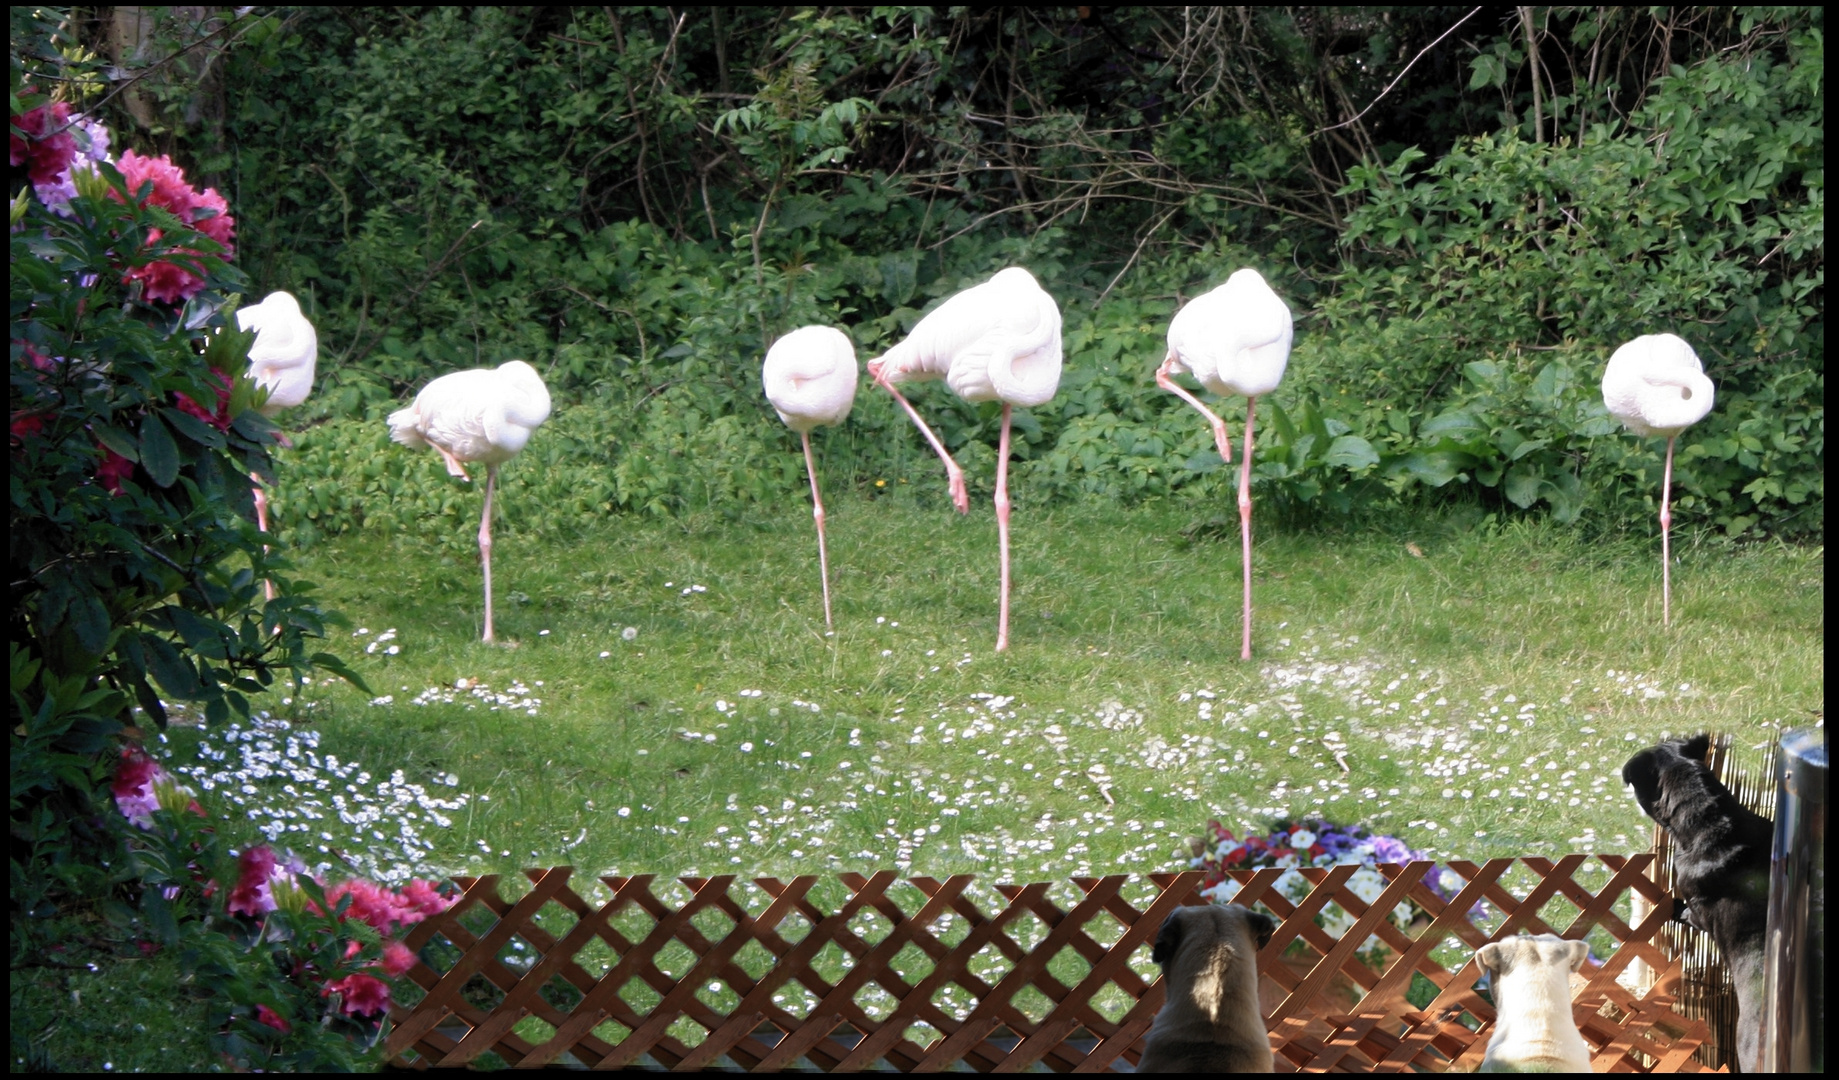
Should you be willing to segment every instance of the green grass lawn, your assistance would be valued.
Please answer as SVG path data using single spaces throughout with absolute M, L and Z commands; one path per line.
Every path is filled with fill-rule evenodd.
M 293 759 L 282 736 L 238 742 L 210 735 L 218 797 L 312 859 L 342 852 L 373 874 L 483 873 L 569 863 L 585 873 L 775 874 L 879 869 L 1031 880 L 1185 866 L 1185 841 L 1215 815 L 1235 830 L 1302 813 L 1397 834 L 1413 846 L 1460 858 L 1646 849 L 1648 827 L 1618 778 L 1627 756 L 1665 735 L 1717 729 L 1759 745 L 1777 728 L 1815 723 L 1823 708 L 1823 550 L 1676 537 L 1674 628 L 1661 629 L 1657 536 L 1585 542 L 1576 531 L 1455 511 L 1403 525 L 1301 531 L 1264 516 L 1256 523 L 1254 660 L 1240 662 L 1237 514 L 1177 505 L 1016 510 L 1012 650 L 995 655 L 996 535 L 987 503 L 962 519 L 946 506 L 839 494 L 828 515 L 837 630 L 825 633 L 808 505 L 733 519 L 710 513 L 671 523 L 612 518 L 571 544 L 537 545 L 501 529 L 495 555 L 500 646 L 481 645 L 479 567 L 421 538 L 347 538 L 300 553 L 296 565 L 351 622 L 337 642 L 378 696 L 327 681 L 272 709 L 295 725 Z M 195 763 L 201 732 L 172 730 L 174 765 Z

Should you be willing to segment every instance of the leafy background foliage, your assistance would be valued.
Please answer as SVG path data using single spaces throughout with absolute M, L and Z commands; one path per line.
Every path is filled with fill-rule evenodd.
M 1719 389 L 1719 407 L 1681 441 L 1676 520 L 1738 536 L 1818 537 L 1823 531 L 1823 16 L 1819 9 L 1552 9 L 1494 15 L 1455 8 L 1222 11 L 873 9 L 307 9 L 244 17 L 221 41 L 219 81 L 167 85 L 150 129 L 234 197 L 245 265 L 260 287 L 300 293 L 322 334 L 321 382 L 281 463 L 276 504 L 296 543 L 355 529 L 436 536 L 457 554 L 469 543 L 464 487 L 386 444 L 379 418 L 434 374 L 521 357 L 535 362 L 558 396 L 557 416 L 505 479 L 510 527 L 559 536 L 604 513 L 671 514 L 796 497 L 798 460 L 759 391 L 758 362 L 774 336 L 807 322 L 844 326 L 866 360 L 903 334 L 930 303 L 1011 263 L 1026 264 L 1063 303 L 1068 363 L 1059 397 L 1022 417 L 1015 484 L 1022 500 L 1213 498 L 1232 483 L 1195 416 L 1149 380 L 1172 311 L 1243 265 L 1261 269 L 1299 315 L 1291 376 L 1261 409 L 1255 476 L 1261 493 L 1300 519 L 1460 498 L 1604 530 L 1651 527 L 1661 455 L 1605 418 L 1595 384 L 1611 349 L 1635 335 L 1672 329 L 1694 343 Z M 938 489 L 942 478 L 886 396 L 865 388 L 847 426 L 819 436 L 828 484 Z M 994 412 L 924 389 L 922 403 L 975 480 L 994 447 Z M 147 65 L 210 30 L 171 17 L 139 56 Z

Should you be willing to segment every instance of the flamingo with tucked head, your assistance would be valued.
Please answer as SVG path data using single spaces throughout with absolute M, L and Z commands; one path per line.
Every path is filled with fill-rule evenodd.
M 1190 373 L 1207 389 L 1219 395 L 1236 394 L 1249 399 L 1237 499 L 1242 525 L 1243 598 L 1242 617 L 1242 660 L 1251 658 L 1251 514 L 1250 477 L 1256 397 L 1272 392 L 1283 378 L 1294 335 L 1292 313 L 1255 269 L 1239 269 L 1223 284 L 1185 304 L 1170 323 L 1167 355 L 1156 373 L 1156 384 L 1179 397 L 1208 418 L 1221 459 L 1230 464 L 1232 452 L 1222 419 L 1170 377 L 1175 374 Z
M 469 481 L 465 463 L 483 464 L 487 471 L 484 506 L 478 538 L 484 575 L 484 643 L 494 643 L 492 574 L 491 569 L 493 496 L 499 467 L 523 449 L 534 430 L 548 418 L 551 407 L 550 396 L 538 372 L 525 361 L 510 361 L 495 369 L 477 369 L 452 373 L 435 379 L 422 389 L 410 406 L 390 414 L 388 421 L 394 441 L 410 447 L 433 447 L 441 455 L 451 475 Z
M 842 331 L 829 327 L 812 325 L 799 328 L 778 339 L 767 352 L 763 367 L 764 392 L 783 422 L 800 434 L 813 498 L 827 630 L 833 625 L 825 543 L 825 519 L 809 434 L 815 426 L 841 424 L 851 410 L 856 392 L 858 369 L 853 343 Z
M 968 513 L 968 498 L 962 469 L 894 384 L 943 378 L 954 393 L 968 402 L 1002 401 L 1002 419 L 994 500 L 999 530 L 1001 589 L 997 652 L 1008 648 L 1010 572 L 1009 555 L 1010 502 L 1006 476 L 1010 453 L 1012 408 L 1041 406 L 1055 396 L 1062 368 L 1061 314 L 1055 302 L 1026 270 L 1010 266 L 983 283 L 958 292 L 921 319 L 905 339 L 868 364 L 869 374 L 898 401 L 946 465 L 951 499 L 959 513 Z
M 1680 433 L 1709 414 L 1715 402 L 1715 389 L 1691 346 L 1676 335 L 1667 333 L 1640 336 L 1617 349 L 1610 359 L 1602 380 L 1603 401 L 1610 414 L 1639 436 L 1666 436 L 1667 444 L 1659 517 L 1663 542 L 1663 627 L 1670 624 L 1670 485 L 1675 443 Z
M 257 334 L 249 352 L 249 377 L 269 395 L 258 411 L 271 418 L 284 409 L 299 405 L 310 395 L 316 370 L 317 338 L 314 326 L 302 313 L 296 298 L 284 291 L 276 291 L 257 304 L 237 309 L 235 314 L 239 329 Z M 254 504 L 260 532 L 269 532 L 268 501 L 259 476 L 252 474 Z M 273 583 L 264 581 L 265 593 L 269 600 L 276 599 Z M 282 445 L 290 445 L 284 435 L 280 438 Z

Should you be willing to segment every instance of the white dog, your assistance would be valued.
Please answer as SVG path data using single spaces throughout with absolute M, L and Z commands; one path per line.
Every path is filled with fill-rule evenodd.
M 1588 955 L 1588 944 L 1550 934 L 1518 937 L 1485 945 L 1476 952 L 1477 963 L 1489 974 L 1497 1019 L 1479 1072 L 1590 1072 L 1590 1051 L 1577 1026 L 1573 1014 L 1569 975 L 1580 969 Z

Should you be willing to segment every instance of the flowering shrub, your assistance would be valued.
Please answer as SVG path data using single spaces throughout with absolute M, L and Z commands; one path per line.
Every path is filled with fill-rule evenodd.
M 158 938 L 151 947 L 179 947 L 198 976 L 215 989 L 209 1001 L 214 1043 L 238 1067 L 318 1069 L 354 1067 L 377 1047 L 391 1000 L 391 982 L 411 970 L 417 958 L 397 937 L 407 928 L 450 907 L 456 898 L 419 879 L 394 890 L 357 877 L 328 883 L 326 874 L 312 874 L 298 857 L 263 843 L 230 852 L 193 794 L 136 745 L 122 751 L 111 789 L 122 818 L 136 829 L 126 840 L 131 864 L 145 885 L 138 925 Z
M 1201 894 L 1218 904 L 1232 901 L 1242 886 L 1226 872 L 1274 867 L 1289 870 L 1277 880 L 1276 888 L 1292 901 L 1301 901 L 1311 891 L 1311 885 L 1296 869 L 1350 864 L 1362 867 L 1349 878 L 1345 887 L 1368 904 L 1380 898 L 1390 881 L 1374 867 L 1378 863 L 1402 864 L 1428 857 L 1394 836 L 1373 834 L 1362 826 L 1337 826 L 1318 818 L 1299 821 L 1280 821 L 1266 834 L 1249 834 L 1241 840 L 1217 820 L 1208 822 L 1209 836 L 1193 840 L 1190 867 L 1207 871 Z M 1328 904 L 1317 918 L 1319 923 L 1337 940 L 1352 928 L 1357 918 L 1336 904 Z M 1448 873 L 1434 867 L 1425 873 L 1425 885 L 1447 900 L 1460 889 L 1460 882 L 1443 880 Z M 1416 903 L 1406 900 L 1395 906 L 1391 918 L 1403 930 L 1424 913 Z M 1368 955 L 1382 948 L 1377 936 L 1370 936 L 1359 950 Z
M 9 133 L 9 162 L 12 169 L 25 168 L 28 179 L 34 185 L 54 185 L 66 174 L 77 149 L 75 138 L 69 133 L 70 107 L 64 102 L 47 102 L 37 107 L 11 117 L 12 125 L 19 133 Z M 24 87 L 24 93 L 33 94 L 34 88 Z
M 248 474 L 267 474 L 276 431 L 256 409 L 247 353 L 253 335 L 236 330 L 229 304 L 248 284 L 230 263 L 236 226 L 221 195 L 195 187 L 172 160 L 125 151 L 114 161 L 108 129 L 35 89 L 24 68 L 57 51 L 45 46 L 23 61 L 16 8 L 10 117 L 9 566 L 10 931 L 16 957 L 49 948 L 62 918 L 98 913 L 178 951 L 179 965 L 212 992 L 220 1047 L 235 1063 L 282 1062 L 302 1067 L 349 1063 L 373 1033 L 361 1026 L 334 1031 L 318 1021 L 320 993 L 353 1025 L 388 997 L 372 984 L 402 962 L 384 957 L 382 934 L 308 877 L 296 883 L 322 914 L 262 912 L 261 889 L 219 889 L 213 881 L 243 883 L 192 794 L 122 736 L 131 722 L 163 728 L 167 701 L 193 702 L 212 725 L 251 713 L 250 697 L 318 667 L 351 677 L 335 657 L 307 650 L 325 621 L 254 530 Z M 281 586 L 281 597 L 263 604 L 263 579 Z M 112 827 L 111 799 L 129 828 Z M 251 915 L 228 913 L 233 894 Z

